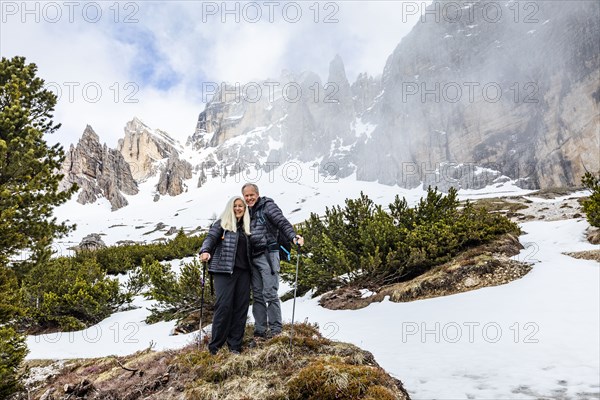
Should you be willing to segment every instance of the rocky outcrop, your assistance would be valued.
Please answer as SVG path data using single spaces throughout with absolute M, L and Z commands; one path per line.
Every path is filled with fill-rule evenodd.
M 61 366 L 52 378 L 45 374 L 39 373 L 29 380 L 28 388 L 31 398 L 37 399 L 49 392 L 53 399 L 85 399 L 92 400 L 115 399 L 132 399 L 165 400 L 211 398 L 218 399 L 360 399 L 385 399 L 410 400 L 410 396 L 399 379 L 391 376 L 379 365 L 373 354 L 352 344 L 330 340 L 323 336 L 316 324 L 296 323 L 292 331 L 286 323 L 279 337 L 262 341 L 252 348 L 246 345 L 252 338 L 246 334 L 244 338 L 244 349 L 241 355 L 222 349 L 214 356 L 210 355 L 206 346 L 191 345 L 161 352 L 148 349 L 118 358 L 114 356 L 101 358 L 68 360 L 68 367 Z M 183 310 L 178 331 L 198 329 L 198 312 L 187 312 Z M 211 308 L 205 305 L 209 321 Z M 217 374 L 220 380 L 218 384 L 213 383 Z
M 183 181 L 192 178 L 192 165 L 188 162 L 184 160 L 180 160 L 175 152 L 168 160 L 166 164 L 161 168 L 161 172 L 157 188 L 158 192 L 162 195 L 167 194 L 171 196 L 175 196 L 184 192 L 187 189 Z
M 125 160 L 130 166 L 134 179 L 138 182 L 144 181 L 149 177 L 155 175 L 158 167 L 156 161 L 173 156 L 178 155 L 178 148 L 182 147 L 165 132 L 158 130 L 153 130 L 147 126 L 136 117 L 125 125 L 125 137 L 119 140 L 118 145 L 118 149 Z
M 66 153 L 66 157 L 60 172 L 64 177 L 60 185 L 61 189 L 69 188 L 75 182 L 80 188 L 77 201 L 82 204 L 95 202 L 98 198 L 103 197 L 109 201 L 113 211 L 129 204 L 123 194 L 134 195 L 138 193 L 138 187 L 133 178 L 129 165 L 118 151 L 100 144 L 98 136 L 88 124 L 76 147 L 72 145 Z
M 285 71 L 279 79 L 239 87 L 223 86 L 199 116 L 196 133 L 187 141 L 197 149 L 214 148 L 210 162 L 219 163 L 229 169 L 237 162 L 247 165 L 281 164 L 293 159 L 303 161 L 319 160 L 324 173 L 333 172 L 340 178 L 356 172 L 357 179 L 407 187 L 436 183 L 440 187 L 478 188 L 512 179 L 523 188 L 578 185 L 584 170 L 600 170 L 600 55 L 596 46 L 600 38 L 600 2 L 583 1 L 565 2 L 531 1 L 526 4 L 485 0 L 466 3 L 460 10 L 441 1 L 435 0 L 428 8 L 428 13 L 401 42 L 388 59 L 380 79 L 362 74 L 349 86 L 342 59 L 337 56 L 331 61 L 327 83 L 308 71 L 298 75 Z
M 119 141 L 118 149 L 125 159 L 131 166 L 134 178 L 139 182 L 161 173 L 156 188 L 160 195 L 176 196 L 184 192 L 186 188 L 184 181 L 192 178 L 192 165 L 187 161 L 179 159 L 184 148 L 167 133 L 158 129 L 151 129 L 136 117 L 127 123 L 125 129 L 125 137 Z M 155 197 L 156 202 L 159 197 Z
M 367 116 L 378 123 L 362 154 L 379 154 L 378 163 L 368 163 L 359 155 L 357 178 L 411 187 L 423 180 L 424 175 L 446 164 L 486 167 L 518 180 L 520 186 L 527 188 L 577 185 L 585 167 L 592 171 L 600 169 L 600 122 L 598 102 L 600 56 L 596 48 L 600 37 L 599 2 L 578 1 L 570 3 L 539 1 L 530 3 L 535 15 L 521 13 L 517 21 L 513 5 L 487 1 L 472 2 L 457 18 L 444 18 L 445 4 L 435 0 L 429 8 L 432 13 L 405 37 L 388 60 L 382 78 L 383 95 Z M 490 10 L 499 8 L 499 16 L 492 18 Z
M 221 175 L 226 166 L 228 173 L 235 173 L 250 167 L 279 166 L 291 160 L 309 161 L 323 155 L 323 165 L 335 162 L 338 176 L 347 176 L 353 172 L 348 163 L 342 159 L 352 151 L 352 146 L 356 141 L 356 132 L 352 125 L 356 118 L 357 111 L 365 108 L 365 102 L 374 97 L 373 93 L 378 84 L 370 77 L 362 74 L 360 83 L 353 87 L 349 84 L 342 59 L 337 55 L 331 62 L 327 82 L 323 83 L 317 74 L 309 72 L 297 74 L 284 70 L 279 78 L 249 84 L 239 87 L 224 85 L 218 90 L 199 117 L 196 130 L 186 143 L 195 149 L 216 148 L 203 167 L 212 172 L 212 166 L 217 165 L 217 174 Z
M 354 106 L 357 117 L 361 117 L 365 111 L 367 111 L 373 104 L 376 98 L 381 93 L 381 80 L 373 78 L 365 73 L 360 73 L 355 82 L 351 85 L 351 89 Z
M 524 3 L 483 0 L 466 3 L 457 14 L 456 4 L 433 0 L 426 14 L 390 55 L 380 78 L 362 74 L 350 85 L 342 58 L 336 55 L 331 62 L 326 83 L 315 73 L 283 71 L 277 79 L 220 86 L 199 116 L 195 131 L 185 145 L 201 154 L 192 166 L 183 155 L 183 147 L 160 130 L 152 130 L 136 118 L 128 123 L 118 148 L 134 179 L 141 181 L 160 173 L 155 201 L 163 194 L 176 195 L 186 191 L 186 180 L 197 174 L 194 185 L 203 186 L 208 179 L 225 178 L 241 172 L 257 175 L 253 168 L 269 170 L 293 161 L 317 163 L 321 173 L 342 178 L 356 174 L 357 179 L 410 188 L 421 185 L 425 187 L 477 189 L 514 180 L 521 188 L 539 188 L 578 185 L 585 170 L 600 171 L 600 54 L 596 48 L 600 37 L 600 1 L 553 2 L 537 0 Z M 65 170 L 84 188 L 79 201 L 92 202 L 99 194 L 108 197 L 115 208 L 124 204 L 118 179 L 102 178 L 105 163 L 92 162 Z M 111 152 L 90 144 L 86 150 L 92 159 L 110 158 Z M 84 156 L 72 148 L 69 154 L 70 161 Z
M 202 172 L 199 177 L 197 187 L 201 187 L 206 181 L 207 180 L 206 175 Z
M 105 248 L 107 247 L 101 238 L 100 234 L 90 234 L 83 238 L 79 245 L 72 247 L 71 249 L 77 252 L 82 251 L 93 251 Z

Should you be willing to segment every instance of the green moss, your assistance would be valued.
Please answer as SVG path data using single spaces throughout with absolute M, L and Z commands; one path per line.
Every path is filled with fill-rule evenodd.
M 363 400 L 397 400 L 397 396 L 389 389 L 385 387 L 377 385 L 378 386 L 373 386 L 368 389 L 366 394 Z
M 371 386 L 385 386 L 390 384 L 390 379 L 381 368 L 366 366 L 360 366 L 324 361 L 320 361 L 312 363 L 298 372 L 287 384 L 289 400 L 325 400 L 344 399 L 349 400 L 364 399 Z

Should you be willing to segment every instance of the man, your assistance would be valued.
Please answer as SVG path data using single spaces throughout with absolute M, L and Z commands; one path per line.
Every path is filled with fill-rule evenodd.
M 301 247 L 304 243 L 304 239 L 294 231 L 293 227 L 273 200 L 267 197 L 260 197 L 258 186 L 247 182 L 242 188 L 242 193 L 250 211 L 250 229 L 252 233 L 250 237 L 253 259 L 253 263 L 251 281 L 253 297 L 252 311 L 255 322 L 254 335 L 255 339 L 262 339 L 280 334 L 282 329 L 282 320 L 280 302 L 278 295 L 280 265 L 278 239 L 278 234 Z M 266 329 L 270 329 L 270 333 Z

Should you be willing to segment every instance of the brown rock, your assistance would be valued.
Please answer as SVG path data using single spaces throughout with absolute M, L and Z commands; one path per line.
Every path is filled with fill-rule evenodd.
M 82 204 L 95 202 L 100 197 L 104 197 L 109 200 L 113 211 L 129 204 L 123 194 L 133 195 L 138 193 L 137 184 L 134 180 L 129 166 L 119 152 L 100 144 L 98 136 L 88 124 L 76 147 L 71 145 L 60 172 L 64 177 L 59 186 L 63 190 L 75 183 L 79 186 L 80 190 L 77 201 Z
M 472 277 L 468 277 L 463 281 L 463 285 L 468 288 L 472 287 L 477 286 L 480 284 L 480 280 L 477 278 Z
M 128 122 L 125 127 L 125 137 L 118 142 L 118 150 L 126 162 L 130 165 L 134 179 L 138 182 L 144 181 L 149 177 L 155 175 L 157 169 L 155 162 L 178 154 L 177 144 L 167 133 L 160 130 L 153 130 L 141 122 L 137 117 Z
M 76 251 L 93 251 L 107 247 L 101 238 L 102 237 L 98 234 L 93 233 L 83 238 L 79 245 L 70 248 Z
M 167 194 L 171 196 L 175 196 L 183 193 L 186 189 L 184 182 L 184 180 L 192 178 L 192 167 L 190 163 L 184 160 L 179 159 L 176 153 L 171 157 L 169 158 L 167 164 L 161 171 L 161 173 L 157 187 L 158 192 L 162 195 Z
M 600 244 L 600 228 L 591 228 L 588 230 L 587 239 L 588 241 L 593 244 Z

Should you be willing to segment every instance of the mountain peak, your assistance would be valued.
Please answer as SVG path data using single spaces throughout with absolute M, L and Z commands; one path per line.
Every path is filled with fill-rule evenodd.
M 329 81 L 341 83 L 342 82 L 348 82 L 345 69 L 344 63 L 341 57 L 337 53 L 330 63 L 329 68 Z
M 99 143 L 100 140 L 98 135 L 89 124 L 87 124 L 85 129 L 80 140 L 85 142 L 87 141 L 91 141 Z
M 126 125 L 126 131 L 137 132 L 150 131 L 151 129 L 145 124 L 136 116 L 134 116 L 132 120 L 127 122 Z
M 123 156 L 127 163 L 132 166 L 132 173 L 135 180 L 139 182 L 143 181 L 157 173 L 157 168 L 156 161 L 172 157 L 177 158 L 183 147 L 166 132 L 159 129 L 153 129 L 146 125 L 139 118 L 135 117 L 127 123 L 124 129 L 125 135 L 118 143 L 118 150 Z
M 101 145 L 99 137 L 90 125 L 87 125 L 77 146 L 71 146 L 60 169 L 63 179 L 59 185 L 63 188 L 68 188 L 75 182 L 80 188 L 77 201 L 82 204 L 93 203 L 100 198 L 106 198 L 110 203 L 113 211 L 129 204 L 123 194 L 134 195 L 138 193 L 138 188 L 132 177 L 129 165 L 126 164 L 124 159 L 116 150 L 108 148 L 106 144 Z

